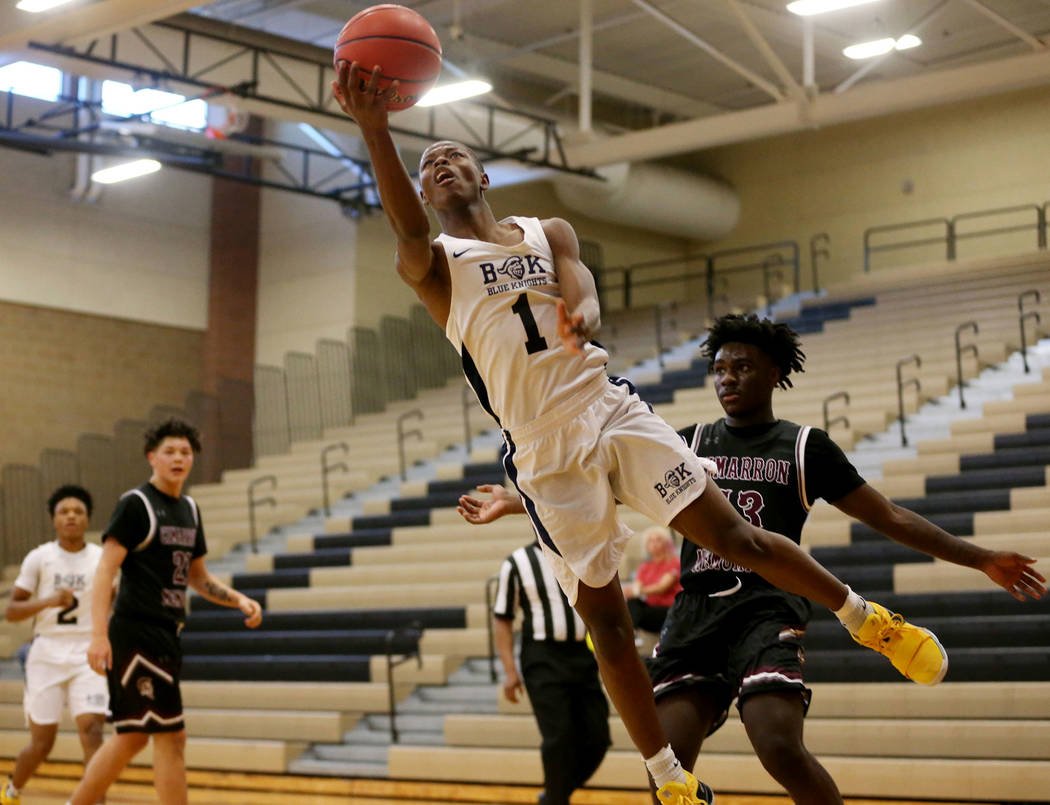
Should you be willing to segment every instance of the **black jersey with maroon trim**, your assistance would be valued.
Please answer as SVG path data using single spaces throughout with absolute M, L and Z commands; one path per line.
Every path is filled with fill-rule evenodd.
M 147 483 L 124 494 L 116 506 L 110 523 L 104 533 L 104 539 L 114 538 L 129 551 L 121 566 L 122 574 L 114 611 L 118 615 L 164 623 L 181 624 L 186 618 L 186 591 L 190 562 L 206 553 L 204 531 L 194 502 L 188 496 L 172 497 Z
M 698 455 L 712 460 L 718 465 L 718 475 L 714 480 L 739 513 L 752 524 L 786 536 L 798 544 L 810 508 L 819 497 L 832 503 L 863 485 L 864 481 L 839 447 L 823 431 L 783 420 L 742 428 L 730 427 L 721 419 L 710 425 L 692 425 L 679 432 Z M 681 559 L 681 583 L 684 589 L 710 594 L 727 594 L 746 585 L 772 586 L 756 574 L 686 540 L 683 544 Z

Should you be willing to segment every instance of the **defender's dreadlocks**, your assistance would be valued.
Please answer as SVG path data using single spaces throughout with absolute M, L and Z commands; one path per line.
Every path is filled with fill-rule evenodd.
M 793 371 L 804 372 L 805 355 L 800 348 L 800 340 L 798 334 L 785 324 L 759 318 L 754 314 L 743 315 L 729 314 L 716 320 L 709 330 L 708 337 L 703 348 L 703 354 L 712 366 L 718 352 L 725 343 L 736 342 L 754 345 L 770 357 L 779 370 L 781 376 L 778 386 L 785 389 L 793 386 L 788 375 Z

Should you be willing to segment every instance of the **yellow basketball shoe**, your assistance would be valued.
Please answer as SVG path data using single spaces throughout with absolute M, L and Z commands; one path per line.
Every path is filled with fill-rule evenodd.
M 686 783 L 675 782 L 667 783 L 657 791 L 657 797 L 661 803 L 668 805 L 713 805 L 714 799 L 714 794 L 711 788 L 688 772 L 685 772 L 686 778 Z
M 944 677 L 948 667 L 947 653 L 935 635 L 928 630 L 906 622 L 903 617 L 874 602 L 868 601 L 874 610 L 867 618 L 856 634 L 850 634 L 856 642 L 889 658 L 894 667 L 904 676 L 918 683 L 930 686 L 938 684 Z
M 20 805 L 21 801 L 20 794 L 14 795 L 9 794 L 8 784 L 4 783 L 0 788 L 0 805 Z

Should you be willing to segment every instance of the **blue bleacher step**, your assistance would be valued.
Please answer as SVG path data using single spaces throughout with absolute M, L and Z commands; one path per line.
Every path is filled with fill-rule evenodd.
M 389 776 L 387 764 L 355 762 L 326 761 L 307 756 L 305 752 L 301 757 L 289 763 L 288 771 L 293 774 L 347 778 L 384 779 Z
M 403 702 L 398 704 L 396 712 L 396 722 L 399 732 L 404 732 L 441 734 L 444 726 L 444 714 L 429 713 L 415 713 L 407 711 Z M 347 740 L 354 740 L 349 736 L 368 735 L 377 736 L 377 739 L 389 740 L 390 732 L 390 719 L 388 714 L 374 713 L 365 716 L 348 735 Z
M 386 766 L 388 762 L 389 745 L 345 744 L 319 744 L 312 747 L 312 755 L 319 760 L 374 764 Z

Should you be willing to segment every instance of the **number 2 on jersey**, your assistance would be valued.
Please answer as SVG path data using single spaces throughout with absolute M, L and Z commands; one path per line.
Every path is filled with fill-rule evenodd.
M 548 344 L 545 338 L 541 336 L 536 322 L 528 302 L 526 293 L 522 292 L 517 298 L 511 309 L 515 315 L 520 316 L 527 338 L 525 342 L 526 351 L 529 355 L 548 349 Z
M 79 601 L 76 596 L 73 596 L 72 603 L 67 607 L 57 613 L 57 623 L 65 625 L 77 625 L 77 615 L 70 615 L 79 605 Z

